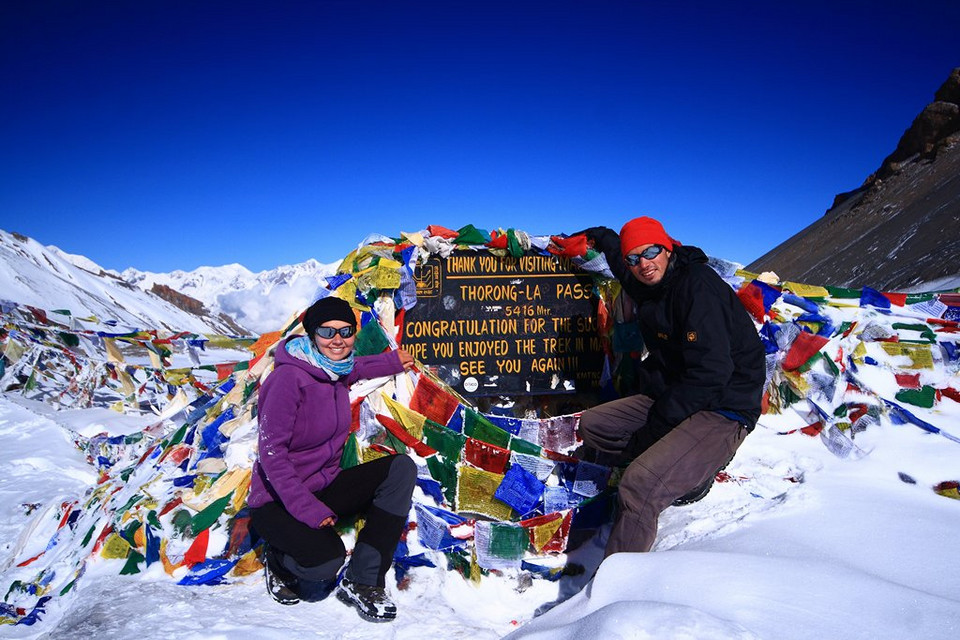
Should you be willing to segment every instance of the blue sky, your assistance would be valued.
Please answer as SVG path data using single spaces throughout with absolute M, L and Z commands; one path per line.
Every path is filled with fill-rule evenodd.
M 50 0 L 3 2 L 0 13 L 0 227 L 90 258 L 107 268 L 167 271 L 238 262 L 255 271 L 307 260 L 336 261 L 372 232 L 394 236 L 435 224 L 451 227 L 518 228 L 537 235 L 571 232 L 599 223 L 616 229 L 637 214 L 659 217 L 673 236 L 717 256 L 747 264 L 817 219 L 838 193 L 854 189 L 874 171 L 959 61 L 960 4 L 952 0 L 900 2 L 727 2 L 521 1 L 366 2 L 362 0 L 271 2 L 142 1 L 101 3 Z

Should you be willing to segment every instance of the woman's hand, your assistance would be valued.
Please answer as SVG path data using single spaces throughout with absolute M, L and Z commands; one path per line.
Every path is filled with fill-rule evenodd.
M 335 523 L 335 519 L 333 516 L 329 516 L 322 521 L 318 527 L 318 528 L 322 528 L 328 526 L 333 526 Z
M 406 350 L 402 349 L 397 349 L 401 364 L 403 365 L 404 370 L 410 370 L 415 364 L 415 360 Z

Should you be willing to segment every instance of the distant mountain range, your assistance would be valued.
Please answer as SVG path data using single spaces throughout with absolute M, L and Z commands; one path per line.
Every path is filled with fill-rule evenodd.
M 63 310 L 78 318 L 96 317 L 97 321 L 115 326 L 119 332 L 141 329 L 163 329 L 171 332 L 186 331 L 201 334 L 243 335 L 250 333 L 228 317 L 202 309 L 186 311 L 155 295 L 147 293 L 125 281 L 116 273 L 105 270 L 85 257 L 66 253 L 55 247 L 47 247 L 28 237 L 0 230 L 0 299 L 20 305 L 28 305 L 48 311 Z
M 960 162 L 960 68 L 956 68 L 935 95 L 934 100 L 917 117 L 901 138 L 896 148 L 858 189 L 836 196 L 832 207 L 818 220 L 746 267 L 753 272 L 774 271 L 781 279 L 815 284 L 856 287 L 866 286 L 885 291 L 907 291 L 916 289 L 951 288 L 960 286 Z
M 310 259 L 303 263 L 278 267 L 271 270 L 254 273 L 238 263 L 216 267 L 201 267 L 189 272 L 177 270 L 170 273 L 143 272 L 132 268 L 124 270 L 120 275 L 124 280 L 143 290 L 165 295 L 164 287 L 199 301 L 211 312 L 228 316 L 241 325 L 257 333 L 280 330 L 292 314 L 300 311 L 311 302 L 323 278 L 335 273 L 339 263 L 326 264 Z
M 310 302 L 322 278 L 335 272 L 337 264 L 325 265 L 313 260 L 297 265 L 285 266 L 255 274 L 240 265 L 202 267 L 190 272 L 178 271 L 167 274 L 157 274 L 128 269 L 122 274 L 105 269 L 85 257 L 67 253 L 20 234 L 0 230 L 0 301 L 32 306 L 45 310 L 67 310 L 75 317 L 95 317 L 102 322 L 115 323 L 118 330 L 160 329 L 172 332 L 187 331 L 200 334 L 249 335 L 280 329 L 287 319 Z

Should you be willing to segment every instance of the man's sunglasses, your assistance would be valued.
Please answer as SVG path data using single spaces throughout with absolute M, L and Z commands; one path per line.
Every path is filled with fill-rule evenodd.
M 345 339 L 351 337 L 355 332 L 355 327 L 351 326 L 346 326 L 338 329 L 331 327 L 321 326 L 316 329 L 315 334 L 324 339 L 331 339 L 338 334 Z
M 639 263 L 641 258 L 648 260 L 653 260 L 665 250 L 665 247 L 658 245 L 653 245 L 636 254 L 630 254 L 624 257 L 625 263 L 630 266 L 637 266 Z

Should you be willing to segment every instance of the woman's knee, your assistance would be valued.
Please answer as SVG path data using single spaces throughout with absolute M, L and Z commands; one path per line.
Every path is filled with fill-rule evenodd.
M 318 536 L 311 541 L 304 540 L 298 541 L 300 543 L 287 554 L 301 566 L 305 568 L 325 566 L 340 565 L 345 561 L 347 554 L 342 540 L 336 530 L 332 527 L 324 527 L 318 530 L 322 535 Z
M 416 464 L 408 455 L 395 455 L 392 460 L 388 475 L 389 480 L 398 484 L 413 487 L 416 483 L 418 471 Z
M 398 455 L 393 457 L 387 475 L 378 489 L 372 504 L 387 512 L 396 515 L 406 515 L 411 507 L 413 491 L 416 485 L 417 477 L 417 466 L 411 458 L 405 455 Z

